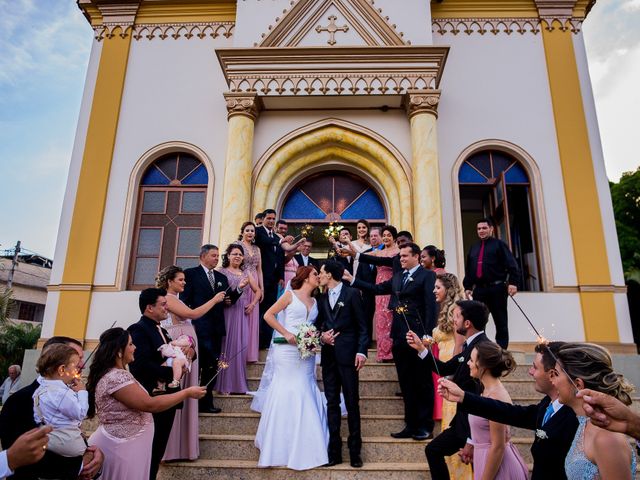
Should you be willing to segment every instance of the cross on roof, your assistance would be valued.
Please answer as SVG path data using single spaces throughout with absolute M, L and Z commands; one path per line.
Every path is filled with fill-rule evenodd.
M 320 33 L 324 31 L 328 32 L 330 36 L 327 43 L 331 45 L 335 45 L 336 43 L 335 36 L 336 32 L 340 31 L 345 33 L 349 30 L 349 26 L 345 24 L 341 27 L 339 27 L 334 23 L 338 18 L 334 15 L 328 16 L 329 24 L 327 27 L 321 27 L 319 24 L 316 28 L 316 32 Z

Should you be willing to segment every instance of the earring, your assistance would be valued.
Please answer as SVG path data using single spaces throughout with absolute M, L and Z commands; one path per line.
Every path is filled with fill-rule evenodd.
M 120 353 L 118 353 L 118 358 L 122 358 L 122 354 Z

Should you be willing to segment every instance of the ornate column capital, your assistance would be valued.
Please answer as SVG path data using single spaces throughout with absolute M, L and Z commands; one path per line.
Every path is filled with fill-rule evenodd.
M 228 112 L 228 118 L 239 115 L 248 117 L 254 121 L 256 120 L 262 107 L 262 102 L 256 93 L 245 93 L 225 92 L 224 95 Z
M 404 104 L 409 120 L 415 115 L 423 113 L 428 113 L 435 116 L 437 119 L 437 110 L 441 91 L 433 89 L 425 90 L 413 90 L 409 89 L 404 99 Z

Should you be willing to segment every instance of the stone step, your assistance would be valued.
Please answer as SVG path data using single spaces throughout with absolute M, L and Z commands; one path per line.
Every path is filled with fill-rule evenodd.
M 400 390 L 399 382 L 391 380 L 384 380 L 364 379 L 360 378 L 360 395 L 365 396 L 392 396 Z M 530 380 L 509 379 L 508 377 L 502 380 L 507 390 L 512 397 L 521 396 L 527 396 L 536 394 L 534 383 Z M 260 377 L 247 377 L 249 391 L 253 391 L 257 390 L 260 382 Z M 319 390 L 323 390 L 323 384 L 320 378 L 318 382 Z
M 417 459 L 425 459 L 424 449 L 428 441 L 417 441 L 410 439 L 395 439 L 387 436 L 379 437 L 363 437 L 362 450 L 363 463 L 398 463 L 413 462 Z M 255 435 L 218 435 L 200 434 L 200 458 L 214 460 L 248 460 L 257 461 L 259 457 L 259 450 L 254 446 Z M 526 463 L 531 461 L 530 447 L 533 441 L 532 437 L 523 438 L 517 437 L 512 437 L 512 443 L 517 446 Z M 343 437 L 343 458 L 348 458 L 348 449 L 346 443 L 346 437 Z
M 217 414 L 201 414 L 199 420 L 199 433 L 204 434 L 233 435 L 254 435 L 257 430 L 260 417 L 258 413 L 223 413 Z M 400 431 L 405 425 L 403 415 L 373 415 L 361 414 L 362 437 L 371 437 L 387 436 L 392 432 Z M 511 427 L 511 433 L 512 437 L 522 437 L 533 436 L 533 431 Z M 345 415 L 342 419 L 342 431 L 345 435 L 348 431 L 347 420 Z M 441 424 L 439 420 L 435 422 L 434 434 L 439 433 Z

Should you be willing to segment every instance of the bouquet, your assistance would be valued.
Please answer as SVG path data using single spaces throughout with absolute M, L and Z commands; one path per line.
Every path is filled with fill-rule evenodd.
M 312 324 L 305 323 L 300 325 L 296 337 L 297 348 L 300 354 L 301 359 L 306 359 L 316 354 L 320 347 L 320 335 L 316 327 Z M 272 340 L 274 344 L 285 344 L 289 342 L 283 337 L 276 337 Z

